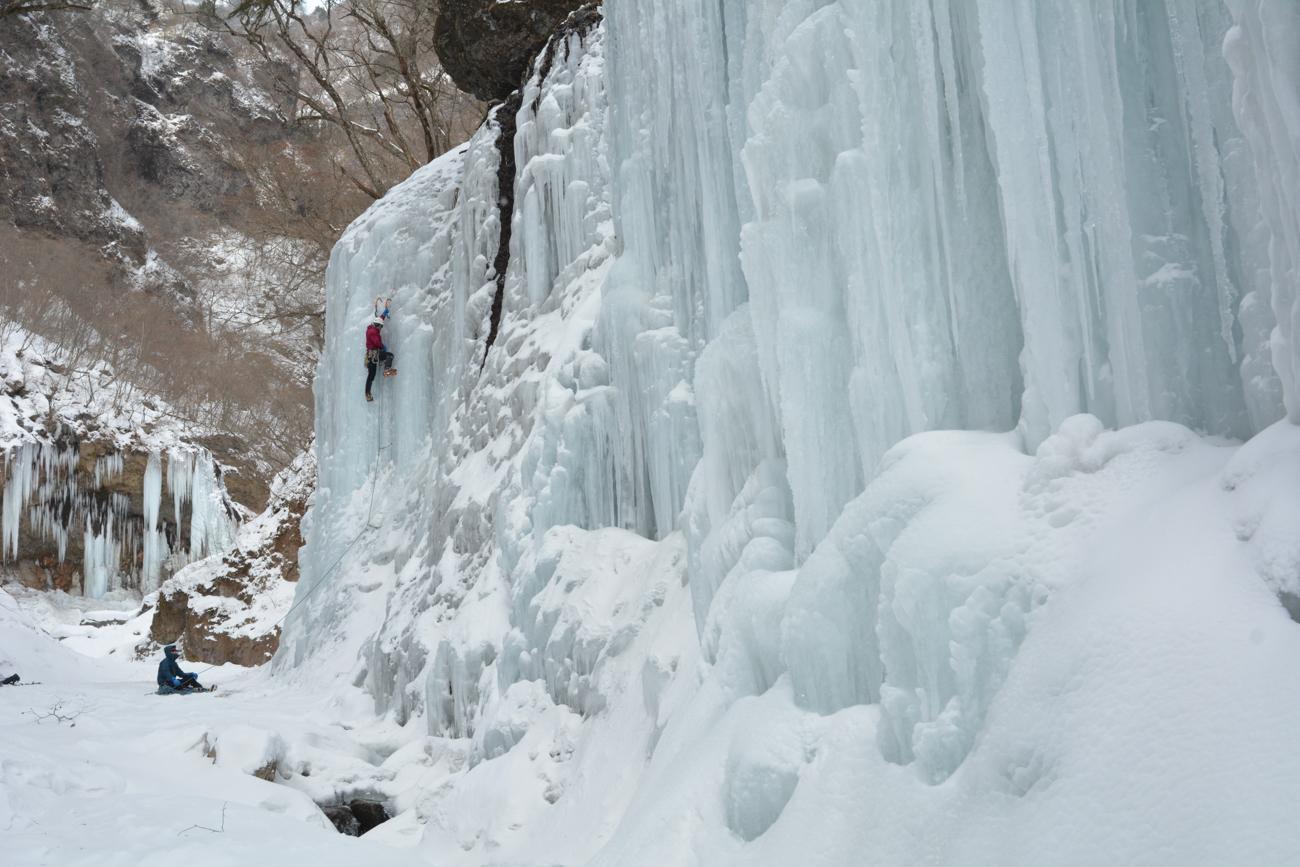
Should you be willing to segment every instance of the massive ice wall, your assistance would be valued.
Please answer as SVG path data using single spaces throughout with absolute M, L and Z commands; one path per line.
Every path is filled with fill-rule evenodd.
M 429 845 L 470 861 L 584 858 L 605 842 L 639 784 L 640 823 L 667 822 L 683 796 L 743 841 L 759 838 L 778 818 L 826 731 L 870 732 L 871 761 L 907 765 L 922 785 L 940 783 L 965 764 L 1047 603 L 1076 582 L 1102 529 L 1153 491 L 1227 458 L 1188 431 L 1245 440 L 1292 407 L 1295 203 L 1294 58 L 1274 41 L 1294 16 L 1276 5 L 1197 2 L 874 2 L 609 0 L 603 18 L 573 18 L 537 61 L 517 104 L 502 106 L 469 144 L 420 170 L 350 227 L 330 261 L 327 345 L 316 379 L 320 484 L 307 520 L 297 607 L 274 667 L 288 677 L 323 671 L 372 695 L 377 712 L 427 731 L 446 751 L 446 780 L 401 802 Z M 362 400 L 361 338 L 377 297 L 394 299 L 387 339 L 401 371 Z M 495 809 L 493 798 L 523 776 L 544 781 L 517 788 L 566 811 L 558 825 L 538 803 Z M 772 734 L 735 719 L 736 707 L 772 723 Z M 513 148 L 514 178 L 500 177 L 502 147 Z M 681 776 L 697 764 L 710 782 Z
M 1224 41 L 1223 52 L 1234 72 L 1233 110 L 1250 143 L 1259 184 L 1259 204 L 1267 224 L 1268 263 L 1261 262 L 1252 282 L 1251 309 L 1243 301 L 1242 324 L 1267 332 L 1272 321 L 1271 352 L 1283 387 L 1289 420 L 1300 424 L 1300 345 L 1295 337 L 1300 320 L 1300 185 L 1300 54 L 1295 47 L 1300 36 L 1300 10 L 1292 4 L 1257 2 L 1228 2 L 1236 22 Z

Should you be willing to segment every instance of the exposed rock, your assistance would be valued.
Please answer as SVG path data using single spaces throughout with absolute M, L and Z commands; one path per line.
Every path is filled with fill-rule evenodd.
M 500 154 L 500 162 L 498 166 L 498 195 L 501 214 L 513 213 L 516 164 L 513 143 L 516 130 L 516 117 L 522 103 L 522 92 L 516 91 L 492 111 L 490 122 L 498 125 L 496 147 Z M 513 220 L 503 219 L 501 227 L 498 248 L 493 265 L 496 275 L 496 288 L 491 309 L 489 330 L 482 362 L 485 366 L 489 349 L 494 345 L 499 328 L 503 307 L 506 275 L 508 270 Z
M 221 209 L 228 198 L 248 192 L 248 178 L 226 158 L 226 137 L 240 136 L 272 141 L 283 137 L 275 96 L 262 63 L 225 37 L 180 18 L 164 25 L 134 4 L 108 1 L 96 13 L 67 17 L 59 28 L 42 27 L 39 18 L 9 23 L 0 36 L 0 51 L 14 62 L 0 74 L 0 98 L 6 113 L 21 112 L 33 125 L 27 129 L 9 129 L 6 137 L 29 159 L 66 156 L 50 149 L 66 146 L 78 160 L 61 168 L 74 173 L 77 183 L 68 188 L 43 175 L 24 180 L 45 184 L 58 195 L 117 195 L 124 205 L 142 203 L 136 196 L 146 194 L 150 203 L 170 202 L 162 218 L 175 218 L 177 206 L 207 212 Z M 57 213 L 70 218 L 87 216 L 61 207 Z
M 602 22 L 603 16 L 598 3 L 588 3 L 568 15 L 555 29 L 547 43 L 536 72 L 539 79 L 544 81 L 548 76 L 557 53 L 564 51 L 567 55 L 570 45 L 568 37 L 572 36 L 583 37 L 588 34 Z M 536 112 L 541 95 L 540 90 L 537 97 L 532 108 Z
M 339 805 L 321 806 L 322 811 L 331 821 L 340 833 L 349 836 L 361 836 L 389 819 L 389 814 L 382 803 L 354 798 L 349 804 Z
M 260 768 L 253 772 L 252 776 L 270 782 L 274 782 L 279 768 L 279 761 L 273 760 Z
M 1300 595 L 1284 590 L 1278 592 L 1279 600 L 1287 612 L 1291 619 L 1295 622 L 1300 623 Z
M 93 11 L 60 19 L 58 28 L 47 26 L 40 15 L 8 20 L 0 31 L 0 213 L 17 228 L 82 245 L 102 259 L 102 276 L 109 284 L 132 285 L 173 299 L 179 309 L 190 312 L 194 291 L 187 278 L 156 255 L 162 244 L 213 229 L 255 198 L 249 178 L 230 158 L 229 141 L 239 138 L 269 141 L 285 137 L 267 70 L 227 38 L 180 19 L 163 29 L 147 5 L 108 0 Z M 78 255 L 67 248 L 60 255 Z
M 383 804 L 378 802 L 358 799 L 352 801 L 349 806 L 360 824 L 360 833 L 364 834 L 387 821 L 390 817 Z
M 352 837 L 361 836 L 360 823 L 349 807 L 345 805 L 341 806 L 327 806 L 321 807 L 322 812 L 330 819 L 339 833 Z
M 182 591 L 164 593 L 160 591 L 157 605 L 151 625 L 151 638 L 159 645 L 167 645 L 180 639 L 184 633 L 188 611 L 188 595 Z
M 293 600 L 293 586 L 298 579 L 298 549 L 303 545 L 300 523 L 315 484 L 315 454 L 309 451 L 273 481 L 268 509 L 242 527 L 233 547 L 226 554 L 211 557 L 182 569 L 160 589 L 149 638 L 158 645 L 180 642 L 186 660 L 216 665 L 229 662 L 251 667 L 269 661 L 278 647 L 280 632 L 278 622 Z
M 494 0 L 442 0 L 435 32 L 435 48 L 443 67 L 458 86 L 485 101 L 504 99 L 518 88 L 531 62 L 555 30 L 571 12 L 584 5 L 582 0 L 519 0 L 505 4 Z
M 88 527 L 100 531 L 111 514 L 113 538 L 120 548 L 120 557 L 115 566 L 124 587 L 141 590 L 142 542 L 145 532 L 144 478 L 151 452 L 144 444 L 115 441 L 80 441 L 70 438 L 51 442 L 27 444 L 37 452 L 31 456 L 12 449 L 6 456 L 7 465 L 26 459 L 41 469 L 33 476 L 33 493 L 19 513 L 17 552 L 5 550 L 5 559 L 13 564 L 13 573 L 25 587 L 37 590 L 60 590 L 75 595 L 83 593 L 85 531 Z M 190 544 L 191 503 L 182 500 L 181 514 L 175 514 L 175 498 L 164 493 L 159 502 L 158 527 L 165 535 L 169 551 L 185 556 Z M 15 466 L 6 466 L 0 477 L 0 486 L 11 484 Z M 64 541 L 61 551 L 56 530 L 60 528 Z M 220 479 L 220 466 L 209 464 Z M 171 561 L 167 561 L 163 575 L 168 573 Z M 228 511 L 235 508 L 227 499 Z M 232 520 L 240 518 L 231 511 Z

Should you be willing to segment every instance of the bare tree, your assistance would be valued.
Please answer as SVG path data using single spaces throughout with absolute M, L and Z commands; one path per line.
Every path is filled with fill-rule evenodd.
M 481 119 L 482 105 L 458 89 L 442 70 L 431 45 L 438 11 L 437 3 L 426 0 L 346 0 L 339 9 L 360 26 L 352 42 L 340 48 L 356 70 L 364 71 L 365 81 L 358 81 L 357 88 L 375 96 L 371 103 L 382 113 L 386 128 L 413 167 L 432 160 L 469 135 L 464 123 L 471 118 Z M 415 142 L 409 142 L 398 118 L 404 114 L 414 119 L 422 140 L 423 154 Z
M 308 13 L 297 0 L 244 0 L 223 18 L 211 0 L 200 11 L 211 26 L 218 26 L 251 44 L 271 66 L 285 71 L 276 78 L 275 87 L 289 98 L 292 107 L 287 122 L 305 128 L 332 129 L 347 143 L 335 167 L 360 190 L 375 200 L 412 171 L 466 138 L 483 118 L 483 104 L 458 90 L 442 70 L 431 44 L 438 5 L 432 0 L 340 0 Z

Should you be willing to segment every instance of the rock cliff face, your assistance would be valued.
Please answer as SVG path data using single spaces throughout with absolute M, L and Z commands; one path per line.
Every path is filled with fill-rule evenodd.
M 226 490 L 225 479 L 236 475 L 200 439 L 233 455 L 240 445 L 180 421 L 172 407 L 120 380 L 109 365 L 80 366 L 55 362 L 56 346 L 5 322 L 0 332 L 0 448 L 3 459 L 0 505 L 0 559 L 26 587 L 99 597 L 116 591 L 151 592 L 174 571 L 193 560 L 226 549 L 243 514 Z
M 242 527 L 233 546 L 226 553 L 189 565 L 160 588 L 149 637 L 159 645 L 180 641 L 186 659 L 215 665 L 230 662 L 251 667 L 268 661 L 279 646 L 279 621 L 290 607 L 298 577 L 298 549 L 303 545 L 299 524 L 315 486 L 316 468 L 314 453 L 308 452 L 274 481 L 270 504 L 265 512 Z
M 0 432 L 3 461 L 5 563 L 12 577 L 33 588 L 97 595 L 118 590 L 149 592 L 175 570 L 215 549 L 192 538 L 193 512 L 185 493 L 171 497 L 170 476 L 150 489 L 150 460 L 161 475 L 171 449 L 202 465 L 198 478 L 217 494 L 228 543 L 243 506 L 251 515 L 266 505 L 271 471 L 251 441 L 196 421 L 135 381 L 112 359 L 85 359 L 76 341 L 145 343 L 218 333 L 213 305 L 239 309 L 243 296 L 215 299 L 218 268 L 260 204 L 241 157 L 251 142 L 272 145 L 289 140 L 271 78 L 277 71 L 240 43 L 205 29 L 195 19 L 150 3 L 106 0 L 90 11 L 9 18 L 0 29 Z M 150 310 L 136 326 L 105 310 Z M 50 324 L 56 314 L 76 321 L 76 335 Z M 160 365 L 147 375 L 167 380 L 180 371 Z M 278 344 L 263 343 L 274 365 L 284 360 Z
M 69 529 L 62 541 L 28 518 L 19 522 L 18 551 L 14 564 L 22 584 L 33 589 L 55 589 L 79 596 L 86 590 L 83 575 L 85 555 L 84 534 L 79 532 L 71 512 L 76 511 L 83 527 L 111 509 L 114 502 L 118 504 L 117 515 L 119 535 L 129 525 L 132 538 L 139 538 L 144 519 L 143 489 L 148 460 L 148 451 L 118 451 L 101 442 L 79 442 L 72 440 L 46 447 L 54 451 L 66 450 L 72 464 L 66 474 L 68 490 L 82 491 L 85 502 L 80 509 L 68 507 Z M 189 533 L 184 508 L 178 521 L 172 501 L 164 501 L 158 518 L 172 548 L 186 545 Z M 121 471 L 108 477 L 102 470 L 106 459 L 120 461 Z M 125 551 L 123 565 L 129 570 L 140 551 Z M 64 501 L 72 499 L 65 494 L 56 494 L 55 510 L 62 513 Z
M 436 29 L 435 46 L 444 68 L 460 88 L 470 92 L 482 100 L 503 100 L 521 86 L 523 76 L 531 61 L 569 14 L 583 6 L 582 0 L 525 0 L 521 2 L 501 3 L 494 0 L 445 0 L 441 4 Z
M 232 44 L 192 23 L 161 28 L 148 6 L 108 2 L 92 13 L 10 19 L 0 34 L 0 216 L 20 232 L 38 233 L 69 248 L 85 247 L 101 256 L 105 280 L 168 295 L 183 309 L 194 292 L 189 280 L 157 251 L 170 240 L 215 229 L 249 204 L 249 180 L 231 156 L 229 142 L 237 136 L 268 140 L 282 136 L 271 91 L 257 64 L 251 63 Z

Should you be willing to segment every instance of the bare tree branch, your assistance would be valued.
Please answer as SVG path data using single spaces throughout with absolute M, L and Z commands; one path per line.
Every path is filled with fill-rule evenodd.
M 15 15 L 23 15 L 35 12 L 56 11 L 69 9 L 88 10 L 92 8 L 89 4 L 74 3 L 69 0 L 0 0 L 0 20 Z

